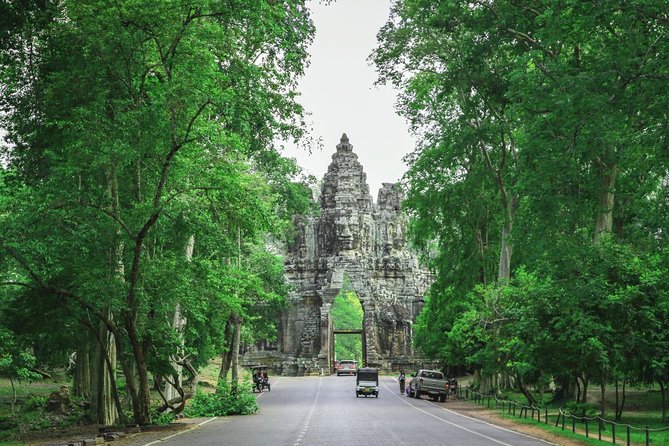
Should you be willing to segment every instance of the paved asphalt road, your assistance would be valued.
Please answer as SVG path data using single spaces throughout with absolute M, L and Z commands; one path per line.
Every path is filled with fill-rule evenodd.
M 424 446 L 448 445 L 479 446 L 507 446 L 546 445 L 550 443 L 460 415 L 448 409 L 449 403 L 434 403 L 425 396 L 418 400 L 400 395 L 397 381 L 390 377 L 381 377 L 379 397 L 355 398 L 355 376 L 326 376 L 322 377 L 271 377 L 272 390 L 258 395 L 260 411 L 257 415 L 213 419 L 197 428 L 152 444 L 156 446 L 187 445 L 192 446 L 232 445 L 239 446 L 356 446 L 361 445 L 378 446 L 413 445 Z

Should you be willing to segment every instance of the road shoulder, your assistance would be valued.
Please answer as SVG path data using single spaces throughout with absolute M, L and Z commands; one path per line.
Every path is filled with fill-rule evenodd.
M 455 399 L 451 399 L 444 403 L 438 403 L 439 406 L 465 416 L 473 418 L 510 430 L 541 439 L 554 444 L 566 446 L 581 446 L 588 444 L 584 441 L 580 441 L 560 436 L 536 426 L 517 423 L 510 419 L 503 416 L 497 411 L 487 409 L 467 401 Z

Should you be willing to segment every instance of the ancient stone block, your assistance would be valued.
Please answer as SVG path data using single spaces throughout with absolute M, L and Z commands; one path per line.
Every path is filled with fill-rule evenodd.
M 68 386 L 61 386 L 58 390 L 51 393 L 47 399 L 45 409 L 48 412 L 52 412 L 60 414 L 64 414 L 68 412 L 71 405 L 71 401 Z

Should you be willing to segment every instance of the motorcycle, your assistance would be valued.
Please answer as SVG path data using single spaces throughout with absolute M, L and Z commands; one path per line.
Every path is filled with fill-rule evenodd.
M 253 383 L 252 392 L 261 392 L 265 390 L 271 391 L 271 385 L 268 377 L 266 371 L 265 373 L 266 366 L 256 366 L 252 367 L 253 375 Z

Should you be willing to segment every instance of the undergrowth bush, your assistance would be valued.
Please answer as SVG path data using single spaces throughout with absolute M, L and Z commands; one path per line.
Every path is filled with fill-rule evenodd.
M 161 426 L 170 424 L 175 418 L 174 413 L 172 412 L 166 412 L 158 413 L 157 408 L 153 408 L 151 415 L 151 420 L 153 424 L 157 425 L 161 425 Z M 133 418 L 128 418 L 131 419 Z
M 24 408 L 27 410 L 35 410 L 45 408 L 47 400 L 47 396 L 39 395 L 32 395 L 27 398 L 24 404 Z
M 218 385 L 216 392 L 212 393 L 208 393 L 198 390 L 194 398 L 190 400 L 185 412 L 186 416 L 192 417 L 205 416 L 213 416 L 244 415 L 256 413 L 259 409 L 255 398 L 249 389 L 250 385 L 242 384 L 234 391 L 228 388 L 227 384 Z
M 599 415 L 599 409 L 597 405 L 590 403 L 579 403 L 572 401 L 571 402 L 567 402 L 564 406 L 565 411 L 574 415 L 578 417 L 587 417 L 591 418 Z

